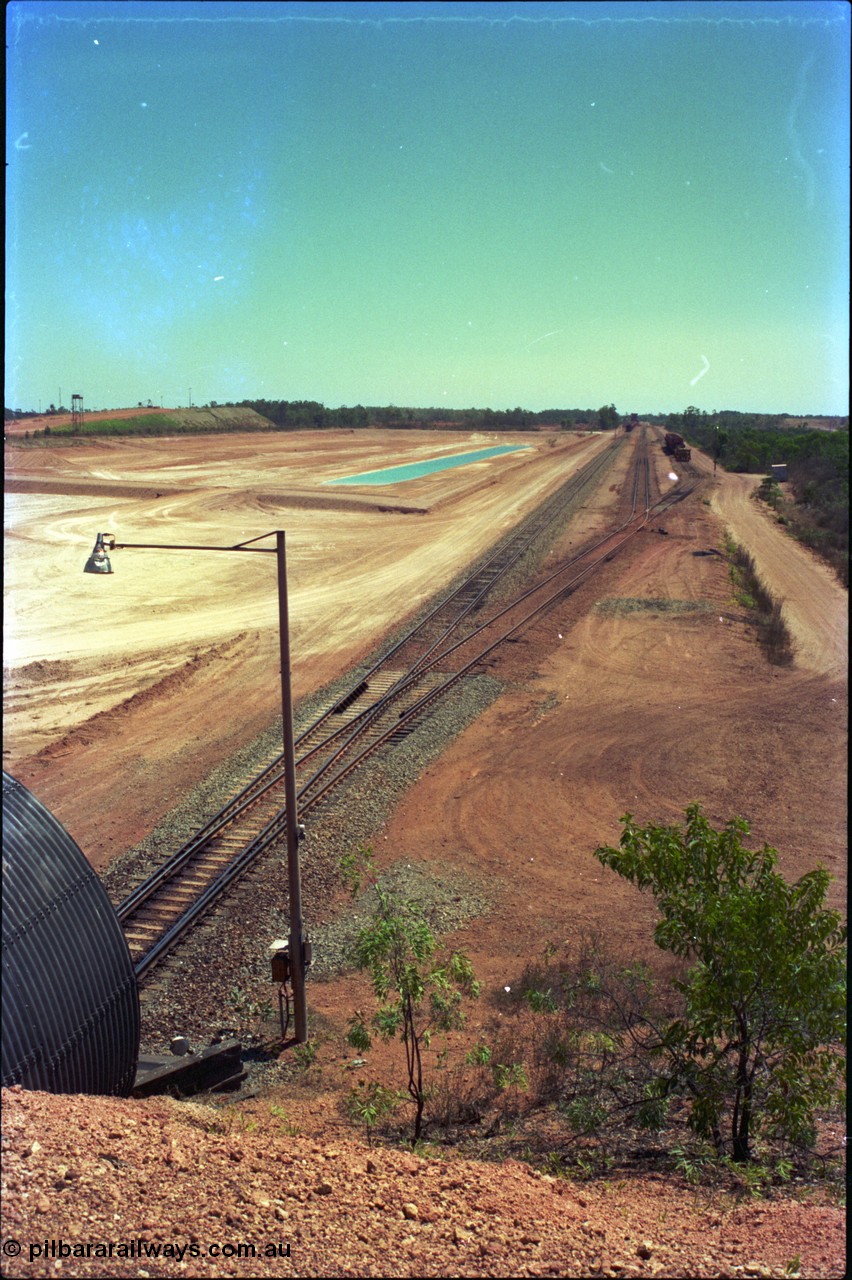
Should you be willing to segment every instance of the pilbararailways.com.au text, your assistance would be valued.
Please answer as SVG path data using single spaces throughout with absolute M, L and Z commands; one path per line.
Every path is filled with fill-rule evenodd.
M 47 1240 L 23 1246 L 28 1250 L 29 1260 L 73 1258 L 175 1259 L 180 1261 L 202 1257 L 248 1259 L 290 1257 L 290 1242 L 271 1241 L 256 1245 L 250 1242 L 202 1244 L 196 1241 L 185 1243 L 154 1242 L 137 1238 L 119 1242 L 70 1242 L 62 1240 Z

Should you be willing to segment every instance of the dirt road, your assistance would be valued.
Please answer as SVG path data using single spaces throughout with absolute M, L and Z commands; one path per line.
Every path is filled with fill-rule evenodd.
M 756 476 L 720 473 L 711 493 L 712 508 L 722 518 L 735 540 L 751 551 L 759 574 L 782 605 L 782 612 L 794 639 L 797 665 L 832 676 L 842 676 L 848 669 L 848 600 L 831 569 L 782 529 L 765 506 L 751 497 L 757 486 Z M 699 455 L 695 464 L 707 474 L 712 474 L 712 461 Z

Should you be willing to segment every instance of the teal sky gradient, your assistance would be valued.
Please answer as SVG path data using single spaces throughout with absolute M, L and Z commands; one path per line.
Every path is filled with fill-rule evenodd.
M 848 412 L 849 10 L 845 3 L 451 4 L 58 3 L 42 0 L 7 9 L 7 406 L 33 409 L 80 391 L 90 409 L 161 400 L 173 405 L 254 397 L 429 406 L 595 407 L 613 401 L 621 411 L 700 407 L 816 414 Z

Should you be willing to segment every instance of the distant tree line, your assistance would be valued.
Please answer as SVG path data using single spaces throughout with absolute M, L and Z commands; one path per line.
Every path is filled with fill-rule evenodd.
M 690 406 L 681 414 L 668 414 L 665 423 L 667 429 L 679 432 L 688 441 L 713 456 L 726 470 L 767 475 L 773 464 L 786 462 L 788 481 L 794 499 L 781 507 L 777 499 L 772 502 L 797 538 L 814 549 L 836 568 L 842 581 L 848 584 L 849 510 L 849 442 L 848 419 L 844 427 L 832 431 L 784 426 L 785 415 L 744 414 L 733 411 L 709 413 Z
M 620 416 L 612 403 L 598 408 L 554 408 L 534 412 L 519 406 L 510 409 L 429 407 L 373 406 L 358 405 L 329 408 L 320 402 L 309 400 L 244 399 L 238 402 L 210 402 L 210 407 L 216 409 L 251 409 L 281 431 L 328 429 L 360 429 L 364 428 L 478 431 L 482 432 L 557 430 L 615 430 L 620 424 Z M 85 423 L 85 433 L 135 435 L 253 430 L 252 424 L 230 423 L 179 424 L 168 416 L 152 414 L 128 419 L 92 418 Z M 6 408 L 5 420 L 12 421 L 38 416 L 35 411 Z M 44 416 L 68 412 L 51 405 Z M 45 427 L 43 432 L 33 431 L 33 437 L 53 434 L 51 428 Z
M 605 406 L 602 410 L 556 408 L 533 412 L 518 406 L 510 409 L 472 408 L 377 406 L 356 405 L 328 408 L 319 402 L 307 400 L 292 401 L 257 399 L 247 399 L 236 403 L 235 407 L 250 407 L 283 429 L 360 428 L 370 426 L 391 429 L 433 429 L 437 426 L 467 431 L 474 430 L 537 430 L 544 426 L 571 429 L 579 424 L 609 429 L 618 424 L 614 406 Z
M 682 413 L 668 414 L 665 419 L 666 429 L 679 432 L 690 442 L 714 456 L 731 472 L 767 473 L 773 463 L 785 462 L 789 464 L 799 459 L 814 457 L 848 457 L 848 421 L 844 430 L 828 431 L 785 425 L 787 415 L 748 414 L 729 410 L 709 413 L 691 406 Z

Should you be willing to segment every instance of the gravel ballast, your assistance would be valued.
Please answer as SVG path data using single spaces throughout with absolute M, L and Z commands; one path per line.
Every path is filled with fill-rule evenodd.
M 247 1042 L 260 1035 L 276 990 L 271 982 L 267 949 L 273 940 L 288 935 L 286 845 L 274 844 L 210 918 L 192 932 L 142 987 L 142 1046 L 149 1053 L 165 1053 L 173 1035 L 187 1035 L 194 1050 L 204 1046 L 221 1030 L 234 1031 Z M 313 962 L 307 991 L 310 1004 L 310 983 L 330 979 L 350 966 L 349 951 L 358 929 L 369 917 L 370 893 L 332 912 L 331 905 L 344 886 L 338 870 L 340 857 L 370 843 L 395 806 L 426 766 L 498 695 L 501 686 L 489 676 L 475 676 L 461 682 L 407 738 L 393 748 L 385 748 L 311 813 L 302 847 L 302 898 L 306 932 L 313 943 Z M 382 877 L 381 885 L 420 905 L 436 933 L 447 933 L 487 911 L 500 887 L 473 882 L 453 869 L 451 852 L 439 877 L 403 858 Z M 161 839 L 182 827 L 197 802 L 190 798 L 170 827 L 169 818 L 156 829 Z M 231 775 L 227 769 L 219 771 L 224 781 Z
M 173 1035 L 187 1035 L 195 1049 L 209 1042 L 215 1032 L 228 1028 L 250 1040 L 269 1017 L 271 986 L 267 948 L 272 940 L 289 934 L 289 919 L 282 905 L 287 897 L 286 848 L 283 841 L 271 847 L 228 896 L 156 970 L 142 988 L 142 1044 L 145 1052 L 162 1053 Z M 382 749 L 307 816 L 308 837 L 302 848 L 302 897 L 306 931 L 313 944 L 312 982 L 331 978 L 347 966 L 347 953 L 362 917 L 350 902 L 332 916 L 330 906 L 343 887 L 338 869 L 341 856 L 369 843 L 421 771 L 500 693 L 500 685 L 488 675 L 471 675 L 460 681 L 401 743 Z M 280 750 L 280 718 L 252 743 L 221 764 L 160 821 L 147 838 L 113 862 L 103 875 L 105 888 L 116 905 L 222 808 Z M 446 933 L 486 911 L 500 888 L 493 883 L 476 885 L 454 872 L 451 853 L 439 878 L 407 863 L 403 854 L 392 881 L 394 891 L 419 902 L 437 933 Z M 294 728 L 296 737 L 326 709 L 348 692 L 383 654 L 434 606 L 428 603 L 355 670 L 299 704 Z M 512 586 L 534 573 L 586 493 L 585 489 L 565 502 L 536 536 L 510 574 Z M 448 595 L 478 566 L 474 566 L 446 589 Z

